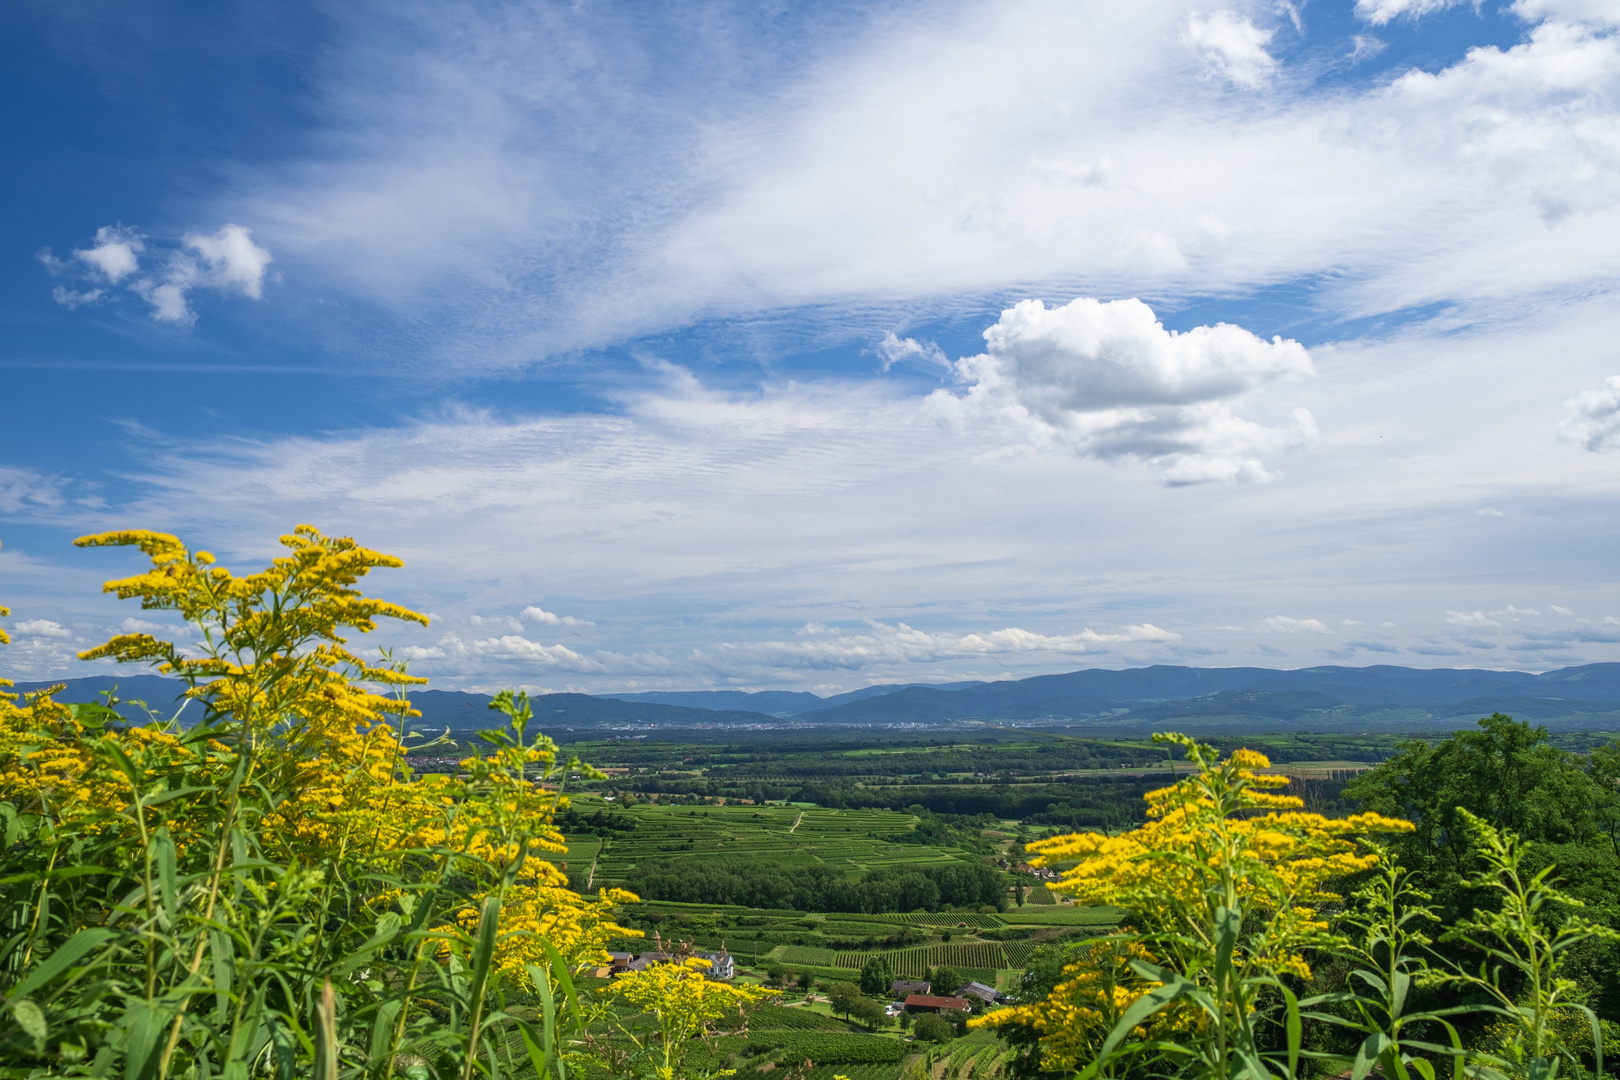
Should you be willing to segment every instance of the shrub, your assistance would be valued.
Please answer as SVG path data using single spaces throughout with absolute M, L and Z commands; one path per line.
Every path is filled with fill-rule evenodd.
M 884 1005 L 870 999 L 863 998 L 853 1003 L 849 1011 L 851 1015 L 869 1028 L 874 1030 L 879 1026 L 886 1026 L 888 1019 Z
M 828 989 L 828 997 L 830 1006 L 834 1012 L 845 1015 L 850 1015 L 856 1006 L 862 999 L 859 987 L 852 983 L 846 982 L 838 982 L 831 985 Z
M 893 971 L 886 959 L 880 955 L 874 955 L 866 961 L 861 970 L 859 986 L 863 993 L 876 996 L 889 994 L 894 978 Z
M 948 1042 L 954 1038 L 956 1033 L 952 1024 L 938 1015 L 929 1013 L 917 1016 L 913 1029 L 916 1037 L 926 1042 L 939 1043 Z

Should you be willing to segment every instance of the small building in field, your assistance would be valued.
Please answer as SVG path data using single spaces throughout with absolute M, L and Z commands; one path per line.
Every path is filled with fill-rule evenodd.
M 907 1013 L 939 1013 L 949 1011 L 968 1012 L 972 1006 L 970 1000 L 961 997 L 949 996 L 937 996 L 918 994 L 911 994 L 905 999 L 904 1006 Z
M 994 988 L 979 982 L 974 981 L 956 990 L 956 997 L 971 998 L 984 1005 L 993 1005 L 999 999 L 999 994 Z
M 596 978 L 608 978 L 627 970 L 629 965 L 635 960 L 634 954 L 626 952 L 609 952 L 609 961 L 607 965 L 596 968 L 592 973 Z
M 640 955 L 635 959 L 625 964 L 623 971 L 637 972 L 644 971 L 653 966 L 659 964 L 675 962 L 676 958 L 670 954 L 662 952 L 647 952 Z
M 929 995 L 932 990 L 931 983 L 927 981 L 917 980 L 894 979 L 891 986 L 891 993 L 895 998 L 903 999 L 907 996 L 915 994 L 922 995 Z
M 707 978 L 714 980 L 730 980 L 735 978 L 735 967 L 733 957 L 723 949 L 717 953 L 707 953 L 701 952 L 692 954 L 697 958 L 708 961 L 711 965 L 705 973 Z

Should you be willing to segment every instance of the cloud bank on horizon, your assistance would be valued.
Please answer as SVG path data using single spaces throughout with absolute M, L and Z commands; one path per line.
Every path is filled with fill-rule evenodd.
M 720 2 L 646 16 L 549 3 L 309 6 L 272 31 L 240 12 L 199 28 L 197 84 L 147 85 L 140 66 L 189 32 L 159 3 L 104 28 L 45 12 L 30 26 L 66 79 L 89 73 L 211 150 L 157 149 L 86 199 L 82 183 L 31 188 L 10 225 L 15 323 L 41 326 L 33 354 L 0 359 L 23 394 L 80 396 L 105 434 L 91 439 L 46 425 L 0 465 L 0 585 L 19 614 L 3 664 L 23 678 L 68 673 L 72 652 L 128 616 L 92 594 L 105 566 L 62 549 L 73 532 L 123 525 L 174 529 L 244 565 L 272 554 L 266 540 L 304 519 L 406 557 L 396 590 L 436 622 L 386 638 L 439 684 L 616 690 L 716 685 L 842 689 L 875 681 L 1005 677 L 1099 663 L 1396 663 L 1538 667 L 1620 658 L 1620 595 L 1606 571 L 1620 476 L 1620 308 L 1620 15 L 1599 0 L 1346 0 L 1330 6 L 1027 3 L 843 4 L 775 14 Z M 43 175 L 76 176 L 110 134 L 67 118 L 83 145 L 30 144 Z M 254 77 L 196 111 L 210 52 Z

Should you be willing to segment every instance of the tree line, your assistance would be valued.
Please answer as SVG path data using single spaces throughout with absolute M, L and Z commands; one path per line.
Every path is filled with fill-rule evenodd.
M 984 864 L 962 862 L 876 870 L 855 881 L 826 866 L 702 859 L 698 860 L 650 860 L 633 868 L 624 885 L 647 900 L 722 904 L 788 910 L 874 914 L 991 905 L 1002 911 L 1006 904 L 1005 875 Z

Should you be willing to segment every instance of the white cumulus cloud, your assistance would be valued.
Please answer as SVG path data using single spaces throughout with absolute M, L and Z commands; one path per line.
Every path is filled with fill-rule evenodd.
M 1212 67 L 1235 85 L 1252 89 L 1265 85 L 1275 73 L 1277 63 L 1266 49 L 1274 32 L 1256 27 L 1249 19 L 1229 10 L 1220 10 L 1205 18 L 1195 15 L 1189 18 L 1184 39 Z
M 593 622 L 576 618 L 571 616 L 561 616 L 545 610 L 538 606 L 532 605 L 524 608 L 518 616 L 523 622 L 538 625 L 575 627 L 594 626 Z
M 147 253 L 148 241 L 138 230 L 117 225 L 99 228 L 92 247 L 74 250 L 74 258 L 84 265 L 83 275 L 92 281 L 126 288 L 149 303 L 154 320 L 190 326 L 197 319 L 188 299 L 194 289 L 208 289 L 260 299 L 271 252 L 252 241 L 250 229 L 236 224 L 227 224 L 213 234 L 187 233 L 178 250 L 173 250 L 154 267 L 142 273 L 142 256 Z M 55 302 L 69 309 L 106 299 L 109 293 L 101 287 L 81 291 L 58 285 L 51 290 Z M 47 250 L 38 256 L 52 275 L 70 272 L 76 264 L 55 257 Z
M 91 267 L 101 278 L 112 284 L 117 284 L 137 271 L 139 266 L 139 256 L 145 249 L 144 239 L 138 231 L 120 226 L 105 226 L 98 229 L 93 247 L 85 249 L 75 249 L 74 256 Z
M 72 638 L 72 632 L 58 623 L 47 619 L 33 619 L 19 622 L 15 624 L 15 630 L 20 634 L 48 638 Z
M 1488 627 L 1500 627 L 1502 624 L 1481 611 L 1447 611 L 1446 623 L 1458 626 L 1483 628 Z
M 1518 0 L 1511 6 L 1514 13 L 1526 21 L 1556 20 L 1568 22 L 1584 22 L 1609 25 L 1620 24 L 1620 9 L 1610 0 Z
M 253 242 L 250 229 L 229 223 L 212 235 L 186 234 L 183 250 L 172 255 L 159 275 L 135 280 L 130 286 L 151 304 L 153 319 L 189 325 L 195 321 L 196 315 L 189 305 L 188 295 L 193 289 L 204 288 L 238 293 L 253 299 L 261 298 L 265 271 L 272 258 L 271 253 Z
M 1574 214 L 1596 212 L 1620 204 L 1620 124 L 1616 123 L 1615 103 L 1620 93 L 1620 39 L 1596 26 L 1549 19 L 1532 28 L 1526 41 L 1505 50 L 1492 46 L 1471 49 L 1462 61 L 1438 72 L 1410 71 L 1362 108 L 1362 135 L 1374 146 L 1396 137 L 1409 160 L 1445 160 L 1488 180 L 1499 190 L 1527 195 L 1544 219 L 1553 223 Z
M 186 236 L 184 244 L 201 258 L 198 282 L 208 287 L 237 292 L 254 299 L 260 299 L 266 267 L 273 259 L 270 252 L 254 243 L 249 229 L 239 225 L 227 224 L 214 234 L 206 235 L 193 233 Z
M 1566 403 L 1566 413 L 1560 424 L 1560 432 L 1565 438 L 1581 445 L 1589 451 L 1602 452 L 1620 448 L 1620 376 L 1610 376 L 1601 389 L 1583 391 Z
M 1315 633 L 1322 634 L 1331 633 L 1331 629 L 1318 619 L 1298 619 L 1286 616 L 1278 615 L 1264 619 L 1261 624 L 1264 629 L 1277 633 Z
M 546 645 L 514 634 L 466 642 L 465 649 L 469 652 L 483 657 L 524 661 L 575 672 L 600 672 L 606 669 L 600 661 L 561 645 Z
M 1274 337 L 1270 343 L 1239 327 L 1223 323 L 1179 333 L 1165 329 L 1148 305 L 1135 299 L 1106 302 L 1084 297 L 1050 310 L 1039 300 L 1020 301 L 986 331 L 987 353 L 957 361 L 956 373 L 970 387 L 964 396 L 938 390 L 929 400 L 941 415 L 954 419 L 995 417 L 1025 428 L 1040 441 L 1064 443 L 1083 454 L 1107 460 L 1147 460 L 1166 484 L 1183 484 L 1219 480 L 1267 480 L 1272 476 L 1256 455 L 1306 443 L 1317 435 L 1314 420 L 1306 409 L 1293 409 L 1280 424 L 1268 425 L 1236 415 L 1233 403 L 1272 383 L 1315 374 L 1308 352 L 1297 342 Z

